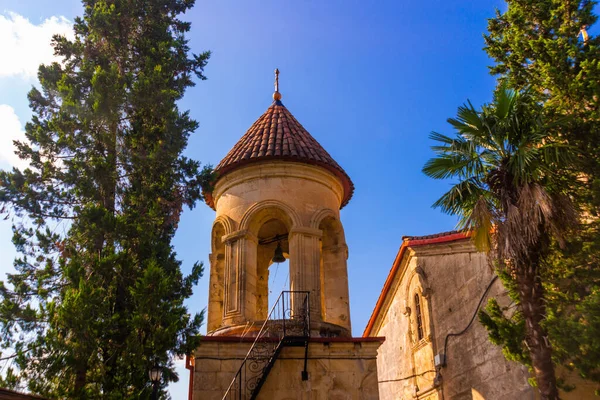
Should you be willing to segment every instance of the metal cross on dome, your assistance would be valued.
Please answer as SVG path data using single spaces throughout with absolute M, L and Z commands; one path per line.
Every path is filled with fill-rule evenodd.
M 279 92 L 279 71 L 276 67 L 275 72 L 275 91 L 273 95 L 273 99 L 276 101 L 282 100 L 281 99 L 282 97 L 280 93 Z

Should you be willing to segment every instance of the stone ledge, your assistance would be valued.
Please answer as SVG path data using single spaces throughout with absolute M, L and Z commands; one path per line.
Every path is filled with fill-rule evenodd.
M 309 337 L 309 343 L 360 343 L 379 342 L 383 343 L 386 339 L 385 337 L 354 337 L 350 338 L 336 337 Z M 226 336 L 203 336 L 200 343 L 205 342 L 229 342 L 252 343 L 255 339 L 254 337 Z M 278 340 L 273 338 L 266 340 L 270 341 L 276 341 Z
M 271 179 L 275 178 L 292 179 L 300 179 L 314 182 L 327 188 L 333 191 L 341 206 L 344 196 L 344 186 L 339 178 L 329 171 L 321 167 L 298 163 L 276 160 L 266 160 L 262 162 L 241 167 L 219 179 L 214 188 L 212 194 L 213 203 L 216 209 L 222 195 L 234 187 L 250 181 L 260 181 L 266 178 Z

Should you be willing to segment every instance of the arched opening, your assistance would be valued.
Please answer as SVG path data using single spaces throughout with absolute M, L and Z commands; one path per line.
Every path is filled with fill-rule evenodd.
M 408 320 L 408 339 L 411 362 L 415 375 L 414 381 L 416 386 L 420 388 L 427 388 L 434 384 L 434 376 L 426 371 L 435 370 L 434 359 L 435 352 L 433 343 L 431 342 L 429 312 L 429 292 L 425 273 L 421 267 L 416 265 L 416 259 L 410 259 L 408 268 L 414 268 L 408 275 L 404 301 L 409 311 L 407 314 Z
M 415 323 L 417 339 L 421 341 L 424 337 L 423 328 L 423 316 L 421 308 L 421 301 L 419 293 L 415 293 L 414 296 L 415 318 Z
M 290 290 L 289 247 L 289 229 L 280 219 L 272 218 L 263 223 L 258 231 L 257 268 L 257 319 L 262 320 L 267 319 L 269 311 L 277 300 L 281 292 L 286 290 Z M 278 244 L 282 247 L 285 262 L 279 263 L 273 263 L 273 257 Z
M 225 253 L 225 245 L 221 239 L 225 234 L 225 227 L 219 222 L 214 224 L 211 236 L 212 250 L 210 257 L 209 299 L 208 310 L 208 321 L 207 328 L 209 332 L 218 328 L 221 324 L 224 313 L 223 307 L 224 299 L 224 275 Z
M 429 340 L 431 326 L 430 315 L 430 299 L 428 295 L 429 291 L 426 277 L 421 267 L 417 267 L 408 279 L 408 282 L 405 303 L 411 310 L 409 317 L 409 332 L 413 346 L 418 346 L 423 342 Z
M 272 263 L 269 269 L 269 281 L 268 286 L 269 290 L 268 297 L 268 310 L 270 311 L 282 292 L 283 291 L 290 291 L 289 261 L 287 256 L 285 261 L 281 263 Z
M 349 300 L 348 287 L 347 264 L 347 250 L 343 228 L 339 220 L 331 216 L 327 216 L 319 223 L 319 228 L 322 232 L 320 258 L 321 290 L 321 308 L 324 319 L 327 322 L 338 325 L 350 330 Z

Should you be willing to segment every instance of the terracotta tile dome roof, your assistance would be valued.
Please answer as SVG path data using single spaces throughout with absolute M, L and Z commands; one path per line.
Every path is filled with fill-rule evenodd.
M 276 100 L 256 122 L 249 129 L 216 167 L 217 180 L 236 169 L 249 164 L 270 160 L 282 160 L 319 166 L 334 174 L 342 183 L 344 190 L 344 195 L 340 209 L 349 202 L 354 190 L 354 186 L 350 178 L 343 169 L 294 117 L 280 101 Z M 206 199 L 208 204 L 213 208 L 215 207 L 209 193 Z

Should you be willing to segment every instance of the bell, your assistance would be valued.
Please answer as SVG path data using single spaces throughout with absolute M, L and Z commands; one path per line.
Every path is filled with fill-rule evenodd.
M 283 252 L 280 241 L 278 243 L 274 253 L 272 260 L 273 263 L 280 263 L 285 262 L 286 259 L 284 255 L 283 256 Z

